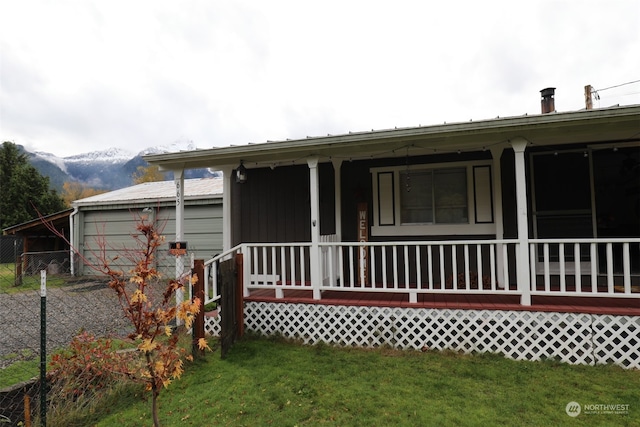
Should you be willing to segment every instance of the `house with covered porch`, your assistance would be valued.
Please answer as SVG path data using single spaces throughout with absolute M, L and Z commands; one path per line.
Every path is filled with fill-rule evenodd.
M 626 367 L 640 368 L 640 106 L 627 106 L 425 126 L 359 132 L 146 156 L 145 160 L 174 172 L 176 189 L 183 188 L 184 170 L 205 167 L 223 171 L 223 253 L 207 262 L 207 299 L 215 298 L 217 262 L 233 254 L 242 253 L 246 328 L 298 338 L 310 343 L 321 341 L 346 345 L 392 345 L 404 348 L 447 348 L 469 352 L 497 352 L 516 359 L 556 358 L 572 363 L 616 363 Z M 176 195 L 176 220 L 183 218 L 179 190 Z

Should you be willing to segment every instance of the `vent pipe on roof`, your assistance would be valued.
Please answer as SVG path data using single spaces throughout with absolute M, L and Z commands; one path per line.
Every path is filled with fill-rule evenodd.
M 543 115 L 548 113 L 555 112 L 554 96 L 555 92 L 555 88 L 546 88 L 541 91 L 541 111 Z

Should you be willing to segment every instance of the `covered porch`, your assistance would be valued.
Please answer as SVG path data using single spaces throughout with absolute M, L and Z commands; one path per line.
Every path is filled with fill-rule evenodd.
M 366 294 L 377 300 L 394 300 L 415 305 L 440 299 L 459 301 L 459 297 L 506 299 L 522 307 L 562 298 L 579 298 L 584 306 L 625 306 L 634 310 L 640 303 L 640 192 L 633 180 L 639 178 L 640 107 L 636 106 L 357 133 L 146 156 L 146 160 L 174 172 L 176 189 L 176 241 L 182 241 L 184 169 L 210 167 L 223 171 L 223 253 L 207 262 L 212 283 L 218 261 L 240 252 L 244 258 L 243 285 L 245 298 L 308 298 L 312 302 Z M 626 181 L 617 188 L 622 172 Z

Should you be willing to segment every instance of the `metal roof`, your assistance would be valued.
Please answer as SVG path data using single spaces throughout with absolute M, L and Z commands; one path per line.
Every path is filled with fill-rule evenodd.
M 425 154 L 437 152 L 475 151 L 500 145 L 507 146 L 510 140 L 519 137 L 525 138 L 534 145 L 552 145 L 578 143 L 596 143 L 606 141 L 638 141 L 640 137 L 640 105 L 522 116 L 424 126 L 380 130 L 279 141 L 269 141 L 262 143 L 143 156 L 145 160 L 166 170 L 176 170 L 206 167 L 222 169 L 237 167 L 241 160 L 247 168 L 306 163 L 306 159 L 316 157 L 324 161 L 341 159 L 345 160 Z
M 148 182 L 97 195 L 82 199 L 72 202 L 72 206 L 76 207 L 109 204 L 121 204 L 135 202 L 147 202 L 151 201 L 155 202 L 169 200 L 175 200 L 176 194 L 176 189 L 174 181 L 162 181 L 158 182 Z M 184 200 L 221 198 L 223 191 L 223 178 L 210 178 L 185 179 L 184 184 Z
M 59 229 L 64 228 L 68 223 L 68 218 L 74 209 L 67 209 L 53 214 L 33 219 L 29 221 L 2 229 L 4 235 L 18 234 L 25 230 L 33 232 L 40 231 L 45 231 L 49 232 L 47 227 L 44 223 L 45 221 L 52 224 Z

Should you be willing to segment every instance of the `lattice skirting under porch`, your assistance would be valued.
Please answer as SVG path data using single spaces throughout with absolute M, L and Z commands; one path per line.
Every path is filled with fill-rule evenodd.
M 447 349 L 466 353 L 481 352 L 499 353 L 516 360 L 531 360 L 554 359 L 573 364 L 616 364 L 626 368 L 640 369 L 640 316 L 624 316 L 550 312 L 409 308 L 249 302 L 245 303 L 245 330 L 267 335 L 277 335 L 300 340 L 307 344 L 325 343 L 334 345 L 371 347 L 388 346 L 404 349 Z M 216 336 L 221 332 L 218 317 L 206 319 L 205 326 L 207 333 Z
M 219 337 L 221 329 L 220 321 L 220 317 L 216 315 L 217 316 L 205 316 L 205 320 L 204 324 L 205 330 L 205 334 L 210 336 Z

